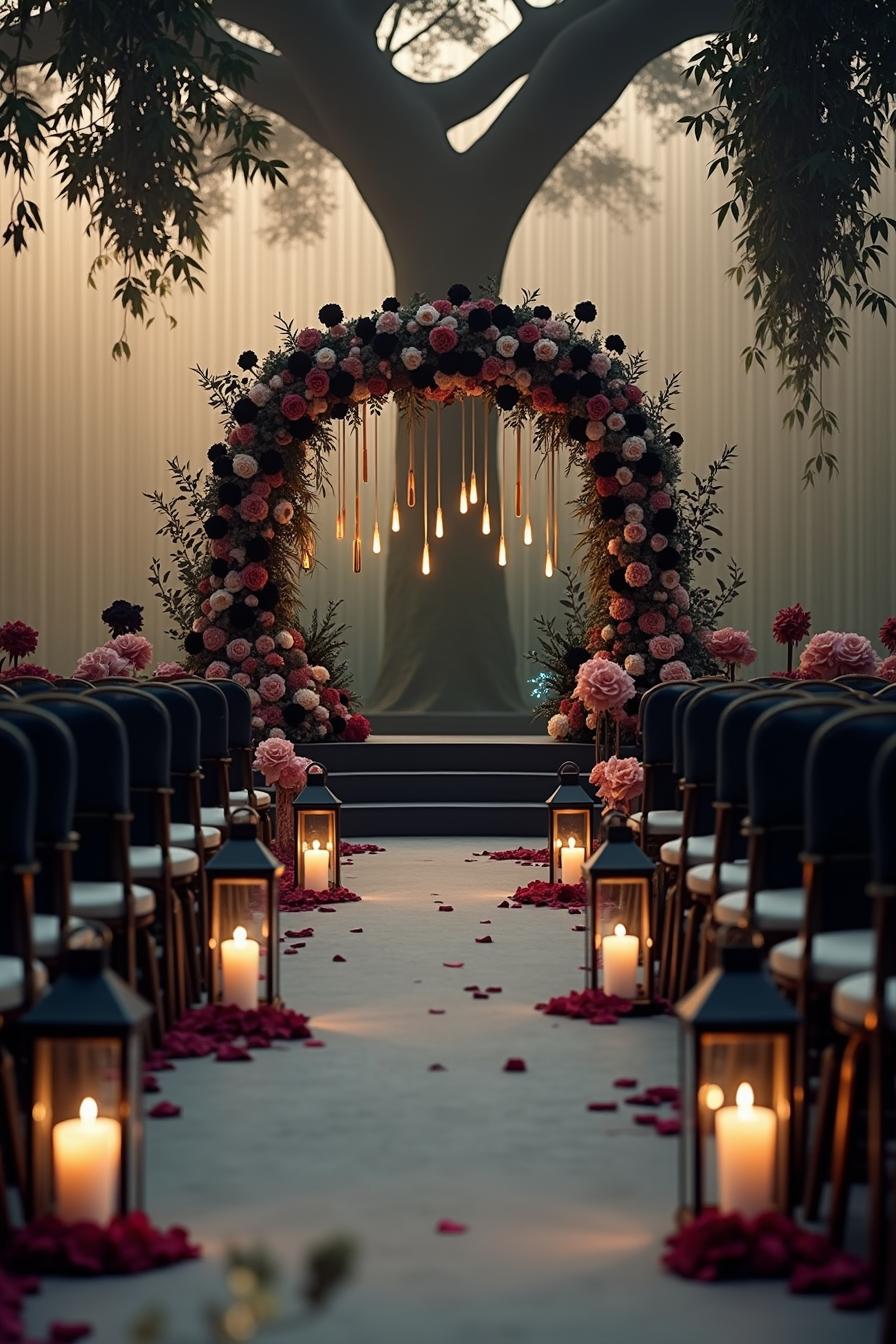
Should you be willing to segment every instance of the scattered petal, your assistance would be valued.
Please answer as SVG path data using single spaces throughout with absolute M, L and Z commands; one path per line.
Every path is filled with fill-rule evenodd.
M 442 962 L 443 967 L 453 969 L 458 969 L 463 968 L 464 962 L 459 961 L 455 962 Z
M 496 994 L 502 992 L 502 987 L 498 986 L 486 986 L 486 992 L 490 994 Z
M 527 1066 L 524 1060 L 518 1057 L 509 1057 L 503 1067 L 503 1071 L 508 1072 L 527 1072 Z
M 438 912 L 453 912 L 454 908 L 452 905 L 444 905 L 440 904 L 438 907 Z
M 592 1102 L 587 1104 L 587 1110 L 590 1112 L 608 1112 L 618 1110 L 618 1103 L 614 1101 L 606 1101 L 604 1102 Z
M 50 1326 L 50 1344 L 72 1344 L 76 1341 L 89 1336 L 93 1334 L 93 1326 L 85 1322 L 53 1322 Z
M 477 944 L 489 944 L 493 943 L 492 935 L 488 934 L 481 937 L 474 938 Z
M 657 1124 L 657 1115 L 648 1112 L 634 1115 L 633 1119 L 635 1124 L 641 1126 L 651 1126 L 655 1127 Z
M 655 1127 L 658 1134 L 664 1136 L 671 1136 L 678 1135 L 681 1131 L 681 1121 L 676 1117 L 668 1118 L 657 1118 Z
M 308 1038 L 303 1043 L 306 1048 L 325 1048 L 326 1042 L 318 1038 Z
M 343 955 L 339 954 L 335 954 L 332 958 L 333 962 L 345 963 L 347 959 Z
M 428 1008 L 428 1013 L 431 1015 L 444 1015 L 446 1011 L 445 1009 Z
M 149 1117 L 154 1118 L 175 1118 L 181 1116 L 181 1107 L 167 1100 L 162 1100 L 155 1104 L 148 1112 Z
M 311 927 L 299 930 L 285 930 L 285 938 L 308 938 L 312 937 L 314 933 L 314 929 Z
M 444 1065 L 440 1063 L 434 1063 L 429 1066 L 428 1071 L 433 1072 L 442 1072 L 447 1070 Z
M 353 934 L 359 933 L 363 933 L 363 927 L 356 927 L 358 928 L 353 928 L 348 931 Z
M 143 1084 L 142 1089 L 145 1094 L 156 1093 L 160 1091 L 160 1085 L 157 1079 L 151 1074 L 145 1074 L 143 1078 Z
M 468 1232 L 468 1226 L 464 1224 L 448 1219 L 440 1219 L 436 1225 L 436 1233 L 443 1235 L 458 1235 Z
M 216 1058 L 218 1062 L 242 1062 L 251 1061 L 252 1057 L 248 1050 L 229 1044 L 224 1044 L 219 1047 L 216 1054 Z
M 497 908 L 510 908 L 510 902 L 506 900 L 502 900 L 499 904 Z
M 492 921 L 491 919 L 484 919 L 479 921 L 481 925 L 489 925 L 493 922 Z
M 636 1088 L 638 1085 L 638 1080 L 635 1078 L 625 1077 L 621 1077 L 614 1080 L 613 1085 L 615 1088 L 626 1089 Z
M 475 991 L 472 996 L 475 999 L 488 999 L 489 995 L 482 991 Z

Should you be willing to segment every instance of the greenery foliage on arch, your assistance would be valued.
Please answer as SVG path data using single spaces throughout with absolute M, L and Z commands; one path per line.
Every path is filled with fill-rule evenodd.
M 261 358 L 249 350 L 239 358 L 240 372 L 216 376 L 197 371 L 224 423 L 221 441 L 210 448 L 211 474 L 198 500 L 209 545 L 196 574 L 196 606 L 184 644 L 193 667 L 208 677 L 237 677 L 253 694 L 259 733 L 275 728 L 297 741 L 345 731 L 345 723 L 317 714 L 317 687 L 295 639 L 300 562 L 314 563 L 316 498 L 326 489 L 339 421 L 355 426 L 380 413 L 391 396 L 410 423 L 468 397 L 483 398 L 513 432 L 532 422 L 535 448 L 552 479 L 576 469 L 581 482 L 577 508 L 583 527 L 581 550 L 593 620 L 580 655 L 607 657 L 625 666 L 639 691 L 661 679 L 689 677 L 706 663 L 697 631 L 713 617 L 710 596 L 692 585 L 692 565 L 701 558 L 702 531 L 678 490 L 681 436 L 667 424 L 675 380 L 653 398 L 641 389 L 643 356 L 629 354 L 620 336 L 585 332 L 598 316 L 592 302 L 579 303 L 572 314 L 555 314 L 530 293 L 514 307 L 487 293 L 474 300 L 465 285 L 453 285 L 442 299 L 386 300 L 370 314 L 349 319 L 335 302 L 319 310 L 320 327 L 301 327 L 278 318 L 282 345 Z

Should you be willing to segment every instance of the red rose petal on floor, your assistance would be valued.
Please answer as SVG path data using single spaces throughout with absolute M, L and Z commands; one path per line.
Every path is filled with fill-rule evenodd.
M 490 944 L 493 942 L 492 935 L 488 934 L 481 937 L 476 938 L 475 941 L 478 944 Z
M 474 992 L 480 990 L 480 986 L 476 985 L 469 985 L 464 987 L 464 992 Z
M 468 1232 L 468 1226 L 450 1219 L 440 1219 L 436 1225 L 436 1233 L 443 1235 L 458 1235 Z
M 518 1057 L 509 1057 L 503 1067 L 503 1071 L 508 1072 L 523 1072 L 527 1071 L 527 1066 L 524 1060 Z
M 613 1101 L 607 1102 L 592 1102 L 587 1104 L 587 1110 L 590 1112 L 608 1112 L 618 1110 L 618 1103 Z
M 657 1118 L 656 1123 L 656 1129 L 658 1134 L 665 1136 L 672 1136 L 681 1133 L 681 1121 L 677 1118 Z
M 650 1113 L 642 1113 L 634 1115 L 633 1120 L 636 1125 L 645 1126 L 651 1126 L 655 1127 L 657 1124 L 657 1115 Z
M 156 1093 L 160 1091 L 160 1085 L 157 1079 L 150 1074 L 145 1074 L 143 1080 L 143 1084 L 142 1089 L 145 1094 Z
M 506 900 L 504 901 L 500 902 L 497 908 L 510 908 L 510 902 Z
M 318 907 L 318 913 L 333 913 L 335 912 L 334 908 L 328 907 Z
M 587 931 L 587 926 L 575 925 L 577 926 L 571 926 L 572 931 L 579 933 L 580 932 Z
M 438 912 L 453 912 L 454 908 L 452 905 L 438 905 Z
M 306 942 L 302 941 L 292 944 L 290 949 L 295 950 L 301 949 L 306 947 Z
M 616 1025 L 618 1022 L 618 1017 L 611 1013 L 596 1013 L 589 1020 L 590 1025 Z
M 472 996 L 475 999 L 488 999 L 489 995 L 482 991 L 475 991 Z
M 512 909 L 520 909 L 522 908 L 521 904 L 517 903 L 513 903 L 510 907 Z
M 427 1012 L 431 1015 L 444 1015 L 447 1010 L 441 1009 L 430 1008 Z
M 481 925 L 489 925 L 492 923 L 491 919 L 485 919 L 479 921 Z
M 333 962 L 338 962 L 342 963 L 346 962 L 346 958 L 340 954 L 336 954 L 332 958 Z
M 303 1043 L 306 1048 L 325 1048 L 326 1042 L 317 1038 L 308 1038 Z
M 91 1335 L 93 1331 L 93 1326 L 85 1322 L 53 1322 L 50 1326 L 50 1344 L 73 1344 L 73 1342 Z
M 624 1089 L 635 1088 L 638 1086 L 638 1082 L 637 1078 L 621 1077 L 614 1080 L 613 1085 L 614 1087 Z
M 248 1051 L 240 1047 L 228 1044 L 224 1044 L 219 1047 L 216 1054 L 216 1058 L 218 1062 L 242 1062 L 251 1061 L 252 1057 Z
M 679 1101 L 679 1091 L 678 1087 L 670 1085 L 656 1085 L 645 1088 L 645 1095 L 653 1099 L 659 1104 L 669 1103 L 673 1104 Z
M 313 928 L 300 929 L 302 930 L 286 930 L 284 936 L 287 938 L 309 938 L 313 936 L 314 932 Z
M 625 1100 L 625 1104 L 629 1105 L 646 1106 L 658 1106 L 659 1102 L 648 1093 L 645 1093 L 628 1096 Z
M 582 909 L 574 907 L 568 907 L 568 913 L 572 915 L 580 914 Z
M 349 930 L 350 933 L 363 933 L 363 928 L 359 927 L 355 928 Z
M 181 1115 L 181 1107 L 169 1101 L 163 1100 L 156 1104 L 148 1111 L 148 1115 L 152 1118 L 174 1118 Z
M 283 956 L 288 956 L 297 955 L 297 949 L 294 948 L 284 949 Z
M 502 993 L 502 987 L 498 986 L 486 986 L 486 993 L 493 994 Z
M 459 961 L 457 962 L 442 962 L 443 967 L 452 969 L 456 969 L 463 968 L 464 963 Z
M 428 1071 L 433 1072 L 437 1072 L 446 1071 L 445 1066 L 439 1063 L 434 1063 L 429 1066 Z

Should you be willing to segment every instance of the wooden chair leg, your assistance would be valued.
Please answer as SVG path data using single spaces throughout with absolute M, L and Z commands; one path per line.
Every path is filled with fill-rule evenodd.
M 887 1105 L 892 1093 L 892 1069 L 885 1028 L 880 1025 L 871 1038 L 869 1051 L 868 1126 L 869 1242 L 869 1262 L 873 1282 L 878 1292 L 883 1289 L 888 1239 L 888 1192 L 886 1150 L 886 1123 Z
M 666 920 L 664 931 L 664 943 L 662 961 L 662 996 L 671 1000 L 674 995 L 676 955 L 677 941 L 680 935 L 681 915 L 677 878 L 677 873 L 671 879 L 667 869 L 664 874 L 665 893 L 664 898 L 664 905 Z
M 820 1084 L 816 1112 L 815 1128 L 808 1161 L 803 1200 L 803 1215 L 810 1222 L 818 1221 L 822 1191 L 828 1173 L 837 1099 L 838 1081 L 842 1051 L 842 1043 L 838 1041 L 827 1046 L 822 1055 Z
M 186 955 L 183 908 L 179 899 L 172 899 L 172 916 L 173 934 L 172 945 L 167 955 L 171 957 L 168 972 L 173 982 L 173 1011 L 176 1020 L 186 1012 L 187 1006 L 186 973 Z
M 829 1220 L 829 1237 L 837 1247 L 843 1242 L 850 1189 L 850 1159 L 852 1155 L 860 1066 L 866 1043 L 864 1036 L 856 1033 L 849 1040 L 843 1053 L 837 1102 L 832 1159 L 832 1190 Z
M 200 989 L 199 949 L 196 907 L 196 893 L 192 887 L 181 887 L 177 893 L 180 902 L 182 926 L 184 937 L 184 970 L 186 989 L 186 1000 L 189 1005 L 198 1002 Z
M 19 1106 L 14 1063 L 12 1056 L 5 1047 L 0 1047 L 0 1103 L 2 1107 L 3 1127 L 6 1133 L 9 1158 L 10 1177 L 17 1187 L 23 1207 L 26 1202 L 28 1184 L 21 1111 Z
M 155 939 L 149 926 L 138 929 L 138 951 L 143 989 L 143 996 L 153 1005 L 154 1013 L 151 1029 L 151 1036 L 154 1046 L 160 1045 L 163 1034 L 170 1024 L 167 1020 L 161 992 L 160 980 L 158 971 L 157 948 Z
M 694 974 L 699 940 L 702 928 L 704 908 L 702 902 L 692 897 L 685 918 L 685 929 L 680 958 L 680 965 L 676 991 L 676 997 L 681 999 L 694 983 Z
M 716 927 L 712 918 L 711 907 L 704 913 L 698 953 L 697 979 L 702 980 L 712 967 L 715 961 L 716 953 Z

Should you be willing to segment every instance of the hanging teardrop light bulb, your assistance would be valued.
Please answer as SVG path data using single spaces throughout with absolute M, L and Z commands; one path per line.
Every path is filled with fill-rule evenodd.
M 499 566 L 505 567 L 507 564 L 507 553 L 504 535 L 502 535 L 499 540 L 498 560 Z
M 428 576 L 431 572 L 430 563 L 430 550 L 428 542 L 424 543 L 422 558 L 421 571 L 424 576 Z
M 381 541 L 379 525 L 377 520 L 374 526 L 372 546 L 372 550 L 374 554 L 381 554 Z
M 393 500 L 391 520 L 391 529 L 394 534 L 400 531 L 400 514 L 397 499 Z
M 440 539 L 444 536 L 443 513 L 441 506 L 438 506 L 436 510 L 435 525 L 435 536 Z
M 489 535 L 491 531 L 489 506 L 486 501 L 483 506 L 482 517 L 482 526 L 481 530 L 483 535 Z
M 468 502 L 466 482 L 465 479 L 461 481 L 459 510 L 462 515 L 468 514 Z
M 471 473 L 470 481 L 469 498 L 470 504 L 474 505 L 478 503 L 478 492 L 475 468 Z
M 546 553 L 545 568 L 544 572 L 546 577 L 551 578 L 554 572 L 551 553 L 549 549 Z
M 531 520 L 528 514 L 527 514 L 524 525 L 524 531 L 523 538 L 525 546 L 531 546 L 533 539 Z

